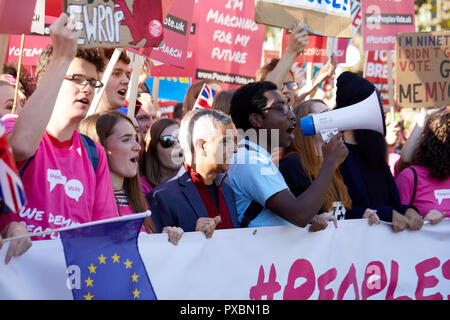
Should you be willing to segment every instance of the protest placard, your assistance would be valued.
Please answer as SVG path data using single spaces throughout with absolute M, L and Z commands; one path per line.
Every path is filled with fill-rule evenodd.
M 302 66 L 303 62 L 310 63 L 308 62 L 317 63 L 324 63 L 328 62 L 329 58 L 333 53 L 335 55 L 337 63 L 345 63 L 346 57 L 346 52 L 348 45 L 348 38 L 338 38 L 326 37 L 310 35 L 308 38 L 308 43 L 303 53 L 299 55 L 295 62 Z M 282 55 L 286 51 L 289 41 L 290 35 L 283 29 L 282 46 Z
M 438 32 L 405 33 L 396 35 L 396 65 L 395 72 L 396 102 L 401 107 L 435 107 L 450 104 L 450 31 L 442 31 Z
M 296 23 L 300 21 L 308 26 L 312 34 L 326 36 L 348 38 L 352 38 L 352 20 L 350 14 L 350 4 L 348 0 L 335 0 L 331 1 L 313 0 L 256 0 L 255 21 L 261 23 L 287 29 L 292 29 Z
M 173 2 L 173 4 L 164 19 L 164 23 L 163 27 L 164 31 L 164 44 L 159 48 L 154 48 L 149 57 L 157 61 L 181 68 L 185 67 L 191 26 L 194 7 L 194 0 L 178 0 Z
M 195 3 L 193 18 L 194 27 L 191 31 L 185 69 L 181 69 L 166 65 L 162 65 L 152 68 L 152 76 L 179 76 L 192 78 L 194 83 L 204 79 L 209 79 L 221 82 L 222 88 L 226 89 L 246 84 L 253 81 L 257 70 L 260 66 L 262 54 L 262 47 L 264 39 L 264 26 L 256 24 L 253 18 L 254 14 L 254 1 L 241 1 L 219 0 L 215 1 L 199 0 Z
M 364 68 L 364 78 L 365 78 L 375 85 L 381 96 L 383 106 L 385 111 L 389 109 L 390 103 L 389 77 L 388 54 L 391 52 L 387 51 L 367 51 L 366 58 Z
M 31 26 L 36 5 L 36 0 L 22 0 L 8 1 L 2 0 L 0 3 L 0 34 L 30 34 L 31 30 Z
M 82 47 L 118 47 L 122 48 L 135 47 L 155 47 L 160 45 L 163 39 L 163 17 L 161 0 L 152 1 L 138 0 L 117 0 L 105 2 L 104 0 L 64 0 L 64 6 L 63 10 L 76 20 L 76 29 L 82 31 L 82 34 L 78 40 L 78 45 Z
M 414 0 L 393 1 L 377 0 L 364 0 L 361 4 L 363 16 L 362 21 L 363 49 L 367 51 L 372 50 L 394 50 L 395 46 L 395 35 L 399 33 L 415 32 L 415 24 L 414 19 L 415 15 Z

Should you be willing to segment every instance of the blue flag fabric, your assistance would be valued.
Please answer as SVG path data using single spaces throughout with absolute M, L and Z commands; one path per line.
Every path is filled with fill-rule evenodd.
M 73 266 L 79 268 L 81 279 L 79 286 L 72 289 L 74 300 L 153 300 L 157 299 L 138 249 L 137 240 L 144 218 L 130 220 L 109 222 L 59 232 L 63 245 L 67 267 Z

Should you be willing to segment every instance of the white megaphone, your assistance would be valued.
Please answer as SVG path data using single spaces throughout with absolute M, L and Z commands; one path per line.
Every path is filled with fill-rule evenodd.
M 352 105 L 342 108 L 301 118 L 300 123 L 303 134 L 306 136 L 321 134 L 325 141 L 327 137 L 330 138 L 340 131 L 364 129 L 376 131 L 385 136 L 385 125 L 383 119 L 383 110 L 376 91 L 375 89 L 374 91 L 367 99 Z

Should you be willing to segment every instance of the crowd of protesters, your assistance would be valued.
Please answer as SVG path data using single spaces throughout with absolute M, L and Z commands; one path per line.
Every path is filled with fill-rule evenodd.
M 99 80 L 113 53 L 110 49 L 77 49 L 77 33 L 70 25 L 64 13 L 50 28 L 52 43 L 40 56 L 36 72 L 36 88 L 25 73 L 17 76 L 12 66 L 5 67 L 0 78 L 0 113 L 25 190 L 27 204 L 20 212 L 3 212 L 0 216 L 1 238 L 7 238 L 151 210 L 152 214 L 146 218 L 141 231 L 148 233 L 167 233 L 170 242 L 177 245 L 184 232 L 201 231 L 210 239 L 215 229 L 292 225 L 315 231 L 323 230 L 332 222 L 336 228 L 340 219 L 366 219 L 370 225 L 384 221 L 392 224 L 393 233 L 408 230 L 419 231 L 426 220 L 435 225 L 450 215 L 450 177 L 449 106 L 438 106 L 428 112 L 412 113 L 416 116 L 399 121 L 391 117 L 386 122 L 386 135 L 370 130 L 343 131 L 324 143 L 321 136 L 305 136 L 298 122 L 303 117 L 349 106 L 365 100 L 377 89 L 359 74 L 344 71 L 336 80 L 336 106 L 329 106 L 323 101 L 308 98 L 322 81 L 334 80 L 336 68 L 334 57 L 320 70 L 309 87 L 300 87 L 291 68 L 297 57 L 307 46 L 307 34 L 300 24 L 293 30 L 287 49 L 281 58 L 261 67 L 256 73 L 256 81 L 232 90 L 222 90 L 219 83 L 212 81 L 197 82 L 188 89 L 184 102 L 177 105 L 172 119 L 158 117 L 158 103 L 140 80 L 135 116 L 126 116 L 126 97 L 131 75 L 129 57 L 123 51 L 114 68 L 95 113 L 86 117 L 97 89 L 105 85 Z M 24 253 L 34 240 L 58 239 L 57 231 L 11 241 L 5 262 Z M 195 109 L 194 104 L 205 82 L 217 91 L 212 109 Z M 20 82 L 16 110 L 12 112 L 16 80 Z M 149 74 L 151 64 L 148 59 L 144 67 L 144 80 Z

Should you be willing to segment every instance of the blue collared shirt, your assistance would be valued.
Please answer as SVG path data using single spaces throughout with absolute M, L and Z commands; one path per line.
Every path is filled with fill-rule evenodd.
M 262 147 L 248 140 L 244 139 L 240 141 L 238 151 L 234 156 L 233 161 L 229 168 L 228 173 L 235 196 L 239 222 L 241 222 L 245 211 L 249 206 L 253 200 L 264 206 L 266 202 L 270 197 L 279 192 L 289 188 L 277 167 L 272 163 L 270 154 Z M 276 226 L 289 225 L 293 225 L 265 207 L 258 216 L 249 223 L 248 227 Z M 250 151 L 243 145 L 248 144 Z

